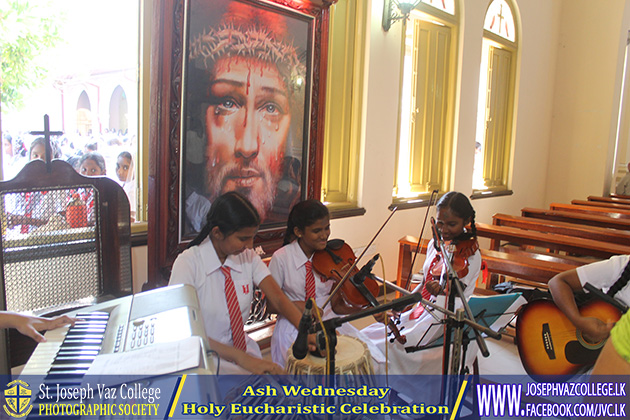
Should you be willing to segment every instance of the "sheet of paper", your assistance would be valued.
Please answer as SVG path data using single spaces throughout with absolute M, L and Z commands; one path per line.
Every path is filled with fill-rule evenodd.
M 98 355 L 89 368 L 87 375 L 140 375 L 153 376 L 162 375 L 199 367 L 202 348 L 201 337 L 193 336 L 178 341 L 155 344 L 136 350 L 124 352 Z

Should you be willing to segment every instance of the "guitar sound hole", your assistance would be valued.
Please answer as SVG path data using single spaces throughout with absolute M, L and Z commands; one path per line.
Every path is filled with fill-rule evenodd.
M 577 331 L 577 338 L 579 342 L 583 345 L 588 348 L 599 348 L 604 344 L 605 340 L 601 340 L 597 341 L 591 340 L 584 336 L 581 331 Z

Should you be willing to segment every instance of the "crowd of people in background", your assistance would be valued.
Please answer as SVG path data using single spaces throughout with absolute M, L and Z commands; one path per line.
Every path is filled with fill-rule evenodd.
M 131 218 L 135 221 L 136 196 L 134 158 L 136 137 L 120 130 L 110 130 L 106 129 L 104 133 L 99 135 L 51 136 L 52 158 L 65 160 L 79 173 L 85 176 L 107 176 L 120 184 L 125 191 L 130 202 Z M 43 138 L 23 133 L 15 133 L 3 132 L 2 136 L 3 154 L 3 180 L 9 180 L 16 176 L 26 163 L 34 159 L 40 159 L 45 160 L 45 142 Z

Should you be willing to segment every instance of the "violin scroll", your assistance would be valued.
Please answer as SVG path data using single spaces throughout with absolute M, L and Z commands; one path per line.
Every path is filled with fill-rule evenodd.
M 391 316 L 389 318 L 388 325 L 389 329 L 388 336 L 394 336 L 390 339 L 390 343 L 397 341 L 402 344 L 406 344 L 407 340 L 405 336 L 400 333 L 404 328 L 404 326 L 399 326 L 401 322 L 399 316 Z

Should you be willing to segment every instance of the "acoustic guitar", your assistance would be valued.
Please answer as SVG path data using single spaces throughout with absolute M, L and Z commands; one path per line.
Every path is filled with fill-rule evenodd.
M 594 364 L 606 340 L 595 343 L 588 342 L 558 307 L 551 300 L 541 299 L 530 302 L 522 307 L 517 319 L 516 334 L 518 351 L 523 365 L 528 374 L 533 376 L 540 375 L 573 375 L 582 368 Z M 616 322 L 622 315 L 621 311 L 609 303 L 598 300 L 592 300 L 578 307 L 583 316 L 594 317 L 606 322 Z

